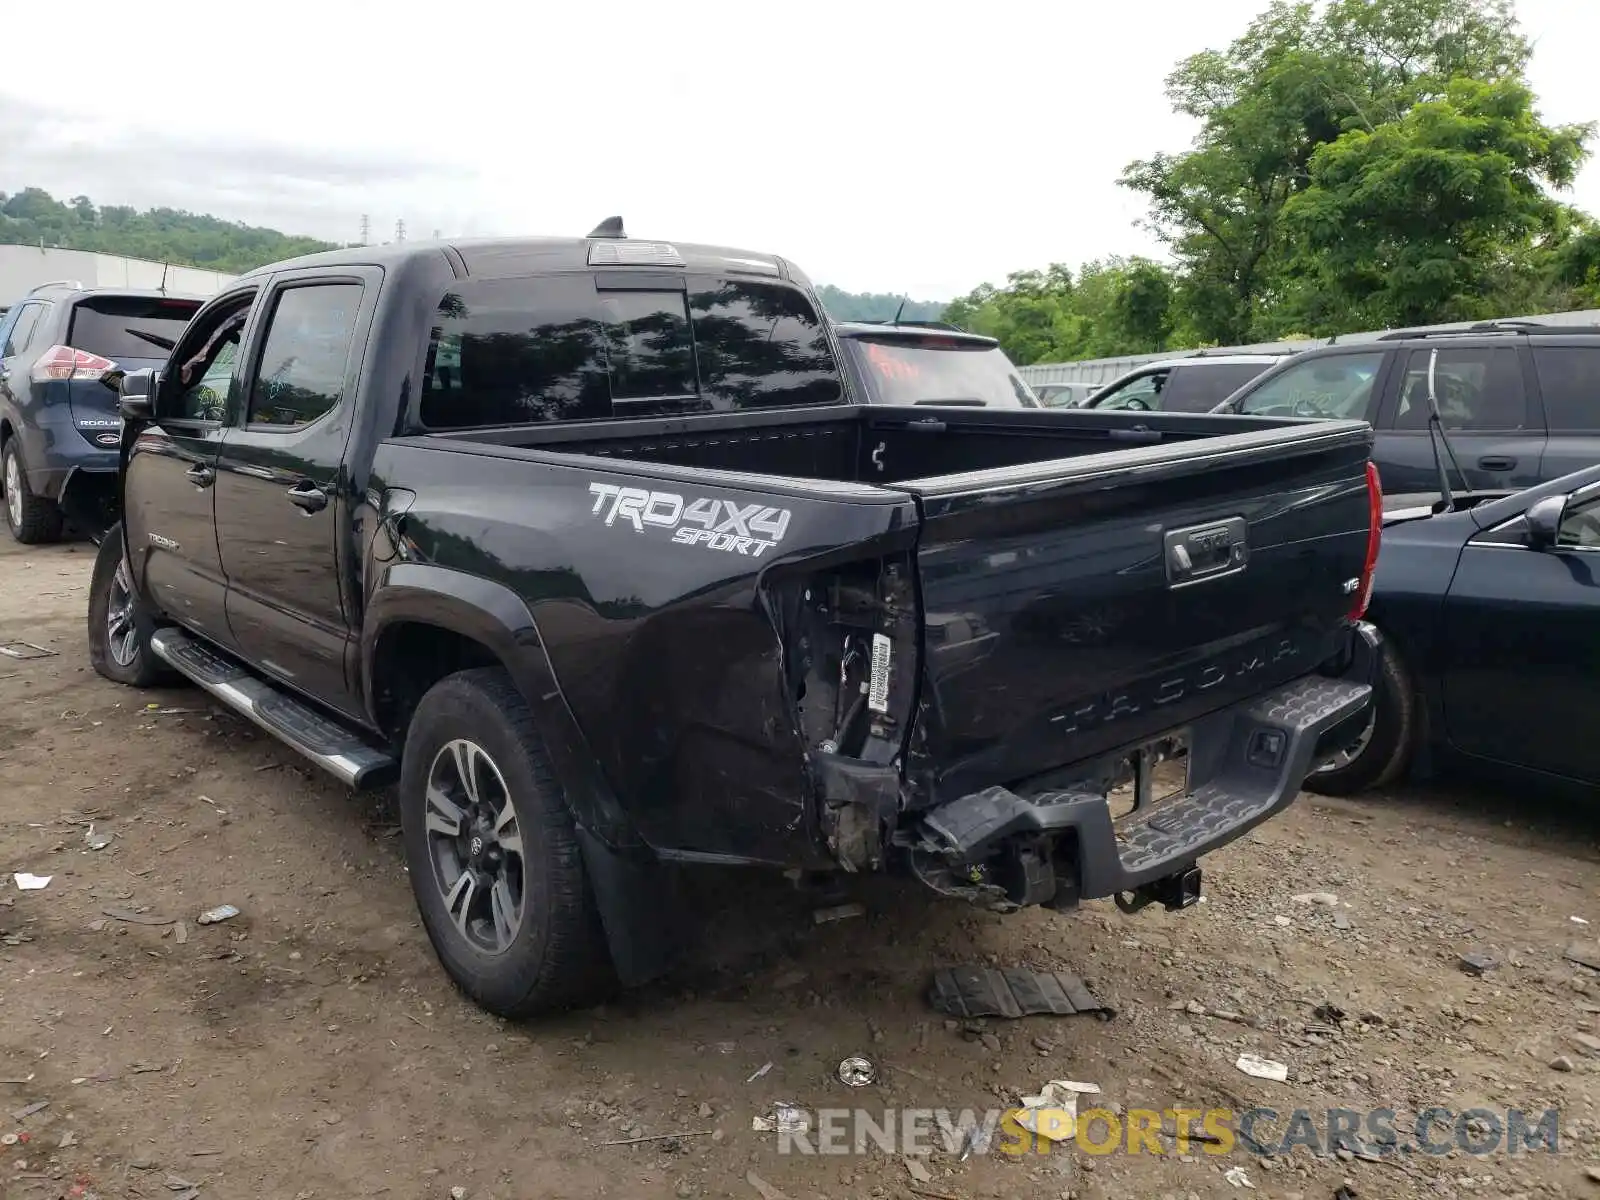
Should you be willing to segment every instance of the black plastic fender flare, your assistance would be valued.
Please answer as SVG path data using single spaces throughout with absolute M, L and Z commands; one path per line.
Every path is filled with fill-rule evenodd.
M 623 983 L 633 985 L 655 977 L 669 966 L 676 945 L 681 913 L 674 869 L 660 862 L 639 837 L 604 777 L 562 692 L 531 611 L 521 597 L 505 585 L 466 572 L 428 563 L 398 563 L 388 566 L 367 605 L 360 646 L 365 706 L 371 715 L 378 712 L 374 690 L 376 655 L 386 629 L 403 622 L 430 625 L 474 640 L 494 652 L 528 702 L 574 822 L 616 970 Z

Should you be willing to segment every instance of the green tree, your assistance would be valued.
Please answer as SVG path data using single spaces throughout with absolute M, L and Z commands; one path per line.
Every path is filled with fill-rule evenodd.
M 1085 264 L 1075 277 L 1068 267 L 1056 263 L 1044 271 L 1024 271 L 1011 274 L 1002 288 L 986 283 L 947 307 L 944 320 L 997 338 L 1010 358 L 1018 364 L 1111 356 L 1158 351 L 1166 346 L 1172 330 L 1173 280 L 1169 269 L 1145 259 L 1113 258 Z
M 834 321 L 886 321 L 892 319 L 903 307 L 902 320 L 936 320 L 945 306 L 944 302 L 911 301 L 903 296 L 884 293 L 853 293 L 825 284 L 816 288 L 824 308 Z
M 42 189 L 30 187 L 0 200 L 0 244 L 29 244 L 92 251 L 207 268 L 226 273 L 240 273 L 273 261 L 333 248 L 332 243 L 170 208 L 159 208 L 141 212 L 125 206 L 107 206 L 98 210 L 88 196 L 79 195 L 64 204 Z
M 1308 185 L 1289 200 L 1282 215 L 1294 247 L 1290 268 L 1305 286 L 1297 289 L 1306 327 L 1384 327 L 1505 315 L 1506 300 L 1520 290 L 1524 305 L 1533 299 L 1518 282 L 1533 278 L 1541 242 L 1562 229 L 1562 207 L 1548 191 L 1571 186 L 1593 126 L 1551 128 L 1540 123 L 1529 88 L 1509 78 L 1489 82 L 1463 77 L 1451 81 L 1443 97 L 1418 102 L 1399 118 L 1369 130 L 1355 129 L 1318 148 L 1311 161 Z
M 1237 343 L 1278 335 L 1303 318 L 1301 300 L 1317 273 L 1287 216 L 1292 200 L 1313 185 L 1313 164 L 1320 150 L 1356 133 L 1376 137 L 1420 106 L 1447 102 L 1461 79 L 1485 85 L 1521 85 L 1530 51 L 1505 0 L 1334 0 L 1321 12 L 1311 4 L 1276 0 L 1227 50 L 1203 52 L 1181 62 L 1166 81 L 1173 108 L 1200 121 L 1200 131 L 1191 149 L 1132 162 L 1121 181 L 1150 199 L 1149 225 L 1169 246 L 1180 271 L 1174 324 L 1206 343 Z M 1358 312 L 1341 310 L 1335 298 L 1319 305 L 1319 333 L 1360 327 Z M 1574 131 L 1544 131 L 1557 142 Z

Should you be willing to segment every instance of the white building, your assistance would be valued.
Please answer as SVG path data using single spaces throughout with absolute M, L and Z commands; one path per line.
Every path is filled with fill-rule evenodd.
M 88 287 L 124 287 L 165 290 L 175 293 L 207 297 L 222 289 L 237 276 L 211 271 L 92 252 L 19 245 L 0 245 L 0 309 L 15 304 L 33 288 L 49 282 L 70 281 Z

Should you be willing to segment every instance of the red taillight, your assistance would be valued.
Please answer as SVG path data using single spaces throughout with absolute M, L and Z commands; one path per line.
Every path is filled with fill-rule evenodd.
M 1366 466 L 1366 477 L 1369 508 L 1369 529 L 1365 560 L 1354 602 L 1349 614 L 1352 619 L 1359 620 L 1364 616 L 1369 604 L 1381 543 L 1383 508 L 1383 500 L 1380 476 L 1375 464 L 1369 461 Z
M 34 380 L 97 380 L 107 371 L 117 366 L 112 360 L 63 345 L 56 345 L 49 348 L 33 365 L 32 376 Z

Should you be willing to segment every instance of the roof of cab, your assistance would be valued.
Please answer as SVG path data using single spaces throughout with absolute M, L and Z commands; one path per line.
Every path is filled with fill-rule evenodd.
M 422 241 L 346 247 L 269 264 L 251 271 L 242 278 L 260 277 L 284 270 L 365 265 L 395 266 L 430 256 L 446 256 L 457 274 L 475 278 L 507 278 L 547 272 L 613 267 L 635 270 L 661 271 L 664 264 L 645 260 L 606 264 L 591 264 L 592 248 L 608 244 L 634 247 L 665 246 L 676 252 L 684 269 L 754 275 L 804 282 L 804 276 L 785 260 L 770 254 L 694 244 L 630 238 L 577 238 L 527 237 Z

